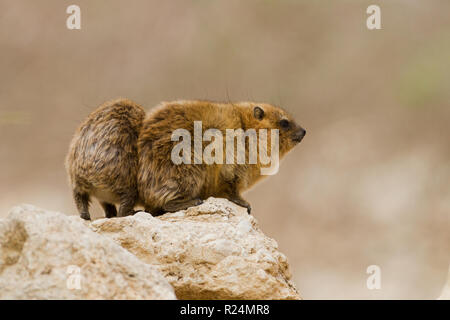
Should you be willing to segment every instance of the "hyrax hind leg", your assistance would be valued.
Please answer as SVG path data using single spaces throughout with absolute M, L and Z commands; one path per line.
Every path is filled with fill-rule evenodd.
M 73 193 L 74 200 L 75 202 L 81 218 L 86 220 L 90 220 L 89 208 L 89 204 L 90 198 L 88 193 L 82 192 L 81 192 L 74 190 Z
M 156 206 L 152 205 L 145 205 L 145 211 L 150 213 L 154 216 L 158 216 L 162 215 L 167 212 L 174 212 L 187 209 L 190 207 L 196 206 L 201 204 L 204 202 L 199 198 L 193 198 L 190 196 L 177 195 L 177 196 L 161 204 Z
M 150 212 L 154 216 L 158 216 L 163 214 L 166 212 L 174 212 L 187 209 L 187 208 L 199 205 L 203 202 L 201 196 L 200 192 L 202 185 L 197 172 L 184 172 L 180 175 L 181 179 L 167 178 L 166 179 L 163 184 L 159 184 L 156 188 L 148 189 L 147 193 L 144 193 L 145 205 L 146 212 Z M 145 195 L 149 195 L 146 198 Z
M 185 199 L 182 198 L 178 199 L 174 199 L 168 202 L 163 205 L 163 210 L 167 212 L 174 212 L 182 210 L 184 210 L 190 207 L 197 206 L 203 203 L 202 199 L 197 198 L 193 199 Z
M 117 213 L 116 206 L 113 204 L 106 202 L 101 202 L 101 205 L 105 213 L 105 217 L 108 218 L 117 217 Z
M 174 212 L 187 209 L 187 208 L 197 206 L 203 203 L 201 196 L 201 191 L 205 181 L 206 170 L 204 167 L 200 167 L 193 165 L 188 165 L 179 168 L 182 169 L 178 172 L 178 176 L 171 179 L 166 182 L 167 191 L 164 203 L 163 202 L 162 209 L 166 212 Z
M 118 215 L 120 217 L 124 217 L 129 215 L 133 215 L 135 213 L 134 208 L 138 198 L 138 194 L 137 191 L 128 191 L 121 194 L 120 195 L 120 205 Z

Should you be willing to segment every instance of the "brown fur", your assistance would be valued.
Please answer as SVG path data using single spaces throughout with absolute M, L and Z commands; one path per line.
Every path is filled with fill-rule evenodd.
M 92 196 L 97 198 L 105 211 L 106 217 L 112 217 L 117 215 L 115 204 L 120 204 L 118 216 L 125 216 L 133 213 L 133 209 L 138 199 L 137 182 L 137 167 L 138 163 L 137 140 L 145 113 L 141 107 L 133 102 L 125 99 L 119 99 L 107 102 L 90 114 L 77 130 L 72 140 L 66 160 L 66 167 L 75 202 L 81 217 L 90 220 L 89 207 L 89 202 Z
M 178 142 L 171 141 L 171 136 L 173 131 L 180 128 L 189 130 L 193 144 L 193 133 L 194 121 L 201 120 L 203 125 L 203 132 L 210 128 L 220 129 L 223 134 L 225 147 L 225 130 L 242 128 L 244 131 L 251 128 L 279 129 L 280 158 L 290 150 L 303 138 L 305 131 L 295 123 L 290 115 L 280 108 L 267 104 L 258 104 L 250 102 L 244 102 L 232 104 L 218 103 L 207 101 L 176 101 L 162 104 L 150 112 L 144 121 L 138 140 L 139 161 L 137 179 L 140 199 L 146 210 L 155 215 L 168 211 L 175 211 L 199 204 L 205 199 L 211 196 L 225 198 L 247 208 L 250 213 L 250 204 L 241 197 L 242 192 L 250 188 L 263 177 L 260 173 L 260 164 L 204 164 L 184 164 L 176 165 L 171 160 L 171 151 Z M 254 109 L 258 107 L 264 110 L 264 116 L 260 119 L 256 117 Z M 289 128 L 281 128 L 279 122 L 283 119 L 289 120 Z

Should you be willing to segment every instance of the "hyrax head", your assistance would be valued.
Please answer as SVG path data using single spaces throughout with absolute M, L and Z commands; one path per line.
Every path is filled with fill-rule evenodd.
M 291 115 L 281 108 L 265 103 L 260 103 L 246 102 L 246 107 L 250 109 L 251 120 L 250 121 L 250 127 L 257 129 L 267 129 L 268 140 L 270 139 L 271 129 L 278 129 L 279 133 L 279 151 L 281 156 L 285 154 L 301 142 L 307 131 L 297 124 Z

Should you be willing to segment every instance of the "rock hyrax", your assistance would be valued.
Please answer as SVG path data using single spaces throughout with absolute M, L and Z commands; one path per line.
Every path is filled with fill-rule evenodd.
M 120 204 L 118 216 L 125 216 L 132 213 L 138 199 L 137 176 L 138 155 L 137 150 L 137 141 L 142 122 L 145 117 L 145 111 L 138 105 L 131 101 L 124 99 L 118 99 L 104 104 L 88 116 L 78 129 L 73 137 L 66 160 L 66 167 L 75 202 L 81 217 L 90 220 L 89 203 L 92 196 L 96 197 L 100 202 L 107 217 L 117 216 L 115 204 Z
M 207 101 L 175 101 L 164 103 L 150 111 L 143 123 L 138 140 L 138 152 L 139 162 L 137 172 L 137 183 L 140 201 L 144 206 L 146 211 L 154 215 L 181 210 L 199 204 L 209 197 L 223 197 L 239 205 L 247 208 L 250 214 L 250 204 L 242 198 L 242 192 L 250 188 L 263 177 L 260 170 L 262 165 L 259 161 L 255 164 L 225 164 L 207 164 L 203 162 L 199 164 L 175 164 L 171 159 L 171 153 L 177 142 L 170 139 L 175 129 L 185 129 L 194 137 L 194 121 L 202 121 L 202 133 L 206 130 L 211 128 L 220 130 L 225 138 L 227 129 L 272 129 L 279 129 L 279 152 L 280 158 L 301 141 L 305 134 L 305 130 L 298 125 L 289 114 L 280 108 L 269 104 L 248 102 L 232 103 L 218 103 Z M 246 138 L 246 150 L 249 151 L 248 142 Z
M 250 214 L 250 204 L 242 198 L 242 193 L 262 178 L 260 161 L 249 164 L 250 139 L 245 139 L 245 163 L 241 164 L 237 162 L 177 164 L 172 161 L 172 152 L 177 142 L 172 140 L 172 135 L 176 129 L 185 129 L 191 136 L 195 136 L 195 121 L 202 121 L 201 136 L 208 129 L 215 129 L 225 138 L 227 130 L 272 129 L 279 129 L 279 156 L 282 157 L 303 139 L 306 131 L 298 126 L 289 114 L 280 108 L 268 104 L 248 102 L 232 103 L 219 103 L 207 101 L 179 101 L 163 103 L 150 112 L 146 118 L 143 108 L 127 99 L 118 99 L 104 104 L 87 117 L 75 133 L 66 160 L 66 165 L 75 202 L 81 217 L 90 220 L 89 205 L 90 197 L 97 197 L 105 211 L 106 217 L 117 216 L 115 204 L 120 204 L 119 216 L 134 214 L 134 205 L 144 205 L 146 211 L 154 215 L 181 210 L 199 204 L 208 197 L 222 197 L 248 209 Z M 226 143 L 224 138 L 223 154 L 227 154 Z M 209 142 L 201 141 L 202 150 Z M 195 156 L 195 148 L 192 148 L 191 159 Z M 256 150 L 261 151 L 261 143 Z M 210 137 L 215 141 L 216 137 Z

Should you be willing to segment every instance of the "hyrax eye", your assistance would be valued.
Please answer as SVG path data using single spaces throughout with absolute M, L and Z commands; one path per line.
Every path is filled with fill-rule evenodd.
M 264 117 L 264 111 L 261 107 L 257 106 L 255 106 L 254 109 L 254 117 L 259 120 L 262 120 Z
M 285 119 L 282 119 L 280 122 L 280 127 L 284 129 L 288 129 L 290 125 L 289 121 Z

